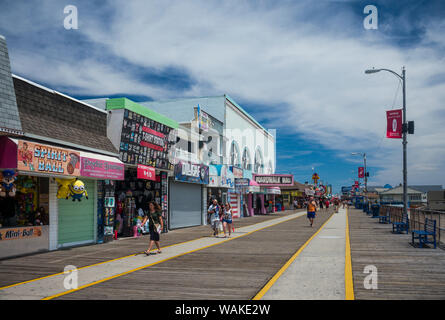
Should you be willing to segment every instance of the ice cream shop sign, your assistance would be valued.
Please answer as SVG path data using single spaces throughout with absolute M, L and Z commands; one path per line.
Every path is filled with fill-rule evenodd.
M 55 147 L 36 143 L 29 141 L 19 140 L 17 149 L 18 153 L 17 160 L 18 160 L 17 169 L 21 171 L 48 173 L 54 174 L 79 176 L 80 170 L 80 153 L 72 150 Z

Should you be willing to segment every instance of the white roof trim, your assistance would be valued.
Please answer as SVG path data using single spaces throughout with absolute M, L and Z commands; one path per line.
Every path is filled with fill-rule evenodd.
M 103 113 L 107 114 L 107 111 L 101 109 L 89 104 L 71 97 L 52 89 L 46 87 L 36 83 L 32 81 L 16 75 L 12 73 L 12 77 L 13 77 L 28 83 L 32 85 L 40 88 L 51 93 L 59 95 L 79 103 L 89 107 Z

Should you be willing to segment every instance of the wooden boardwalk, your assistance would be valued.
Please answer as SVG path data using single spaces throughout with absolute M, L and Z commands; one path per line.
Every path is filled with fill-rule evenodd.
M 168 300 L 174 299 L 185 300 L 191 299 L 206 300 L 212 300 L 251 299 L 304 243 L 315 233 L 328 218 L 331 214 L 326 212 L 318 215 L 313 227 L 310 227 L 305 216 L 300 217 L 253 233 L 241 238 L 226 242 L 216 246 L 195 252 L 113 279 L 98 284 L 57 298 L 74 300 L 79 299 L 134 299 L 153 300 L 157 299 Z
M 73 265 L 78 268 L 106 261 L 123 257 L 141 252 L 147 249 L 149 241 L 149 234 L 138 238 L 128 238 L 103 244 L 95 245 L 91 245 L 35 254 L 11 259 L 0 260 L 0 287 L 31 280 L 53 274 L 63 272 L 65 266 L 69 265 Z M 190 228 L 178 229 L 161 235 L 161 246 L 163 247 L 211 235 L 212 232 L 209 226 L 199 226 Z M 285 216 L 297 212 L 295 211 L 286 211 L 268 215 L 261 215 L 234 220 L 235 228 L 242 227 Z
M 355 299 L 382 299 L 387 300 L 398 299 L 411 299 L 415 300 L 424 299 L 445 299 L 445 251 L 441 249 L 416 248 L 411 245 L 411 234 L 392 234 L 392 224 L 379 224 L 378 219 L 372 219 L 361 210 L 349 209 L 349 219 L 351 252 Z M 364 282 L 366 275 L 363 268 L 369 265 L 374 265 L 378 272 L 378 289 L 365 289 Z

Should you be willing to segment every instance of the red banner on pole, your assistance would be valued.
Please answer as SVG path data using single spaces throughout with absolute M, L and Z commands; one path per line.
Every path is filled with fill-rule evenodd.
M 358 167 L 358 178 L 364 178 L 364 167 Z
M 359 181 L 355 181 L 355 183 L 353 187 L 358 190 L 359 188 Z
M 395 110 L 387 111 L 387 138 L 392 138 L 401 139 L 402 137 L 402 109 L 397 109 L 399 110 Z

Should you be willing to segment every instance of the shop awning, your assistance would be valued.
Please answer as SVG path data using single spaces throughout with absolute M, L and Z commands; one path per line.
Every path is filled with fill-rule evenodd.
M 266 189 L 266 193 L 269 194 L 277 194 L 277 195 L 281 194 L 281 189 L 278 187 L 269 187 L 267 188 Z
M 0 169 L 16 169 L 17 167 L 17 145 L 18 143 L 16 139 L 9 138 L 6 136 L 0 136 Z
M 261 188 L 260 185 L 253 180 L 250 180 L 249 184 L 249 188 L 248 191 L 252 193 L 259 193 L 261 192 Z
M 124 163 L 117 158 L 100 154 L 92 153 L 88 152 L 80 151 L 80 159 L 81 163 L 80 170 L 80 174 L 82 177 L 86 177 L 98 179 L 120 180 L 124 180 L 124 172 L 125 170 Z

